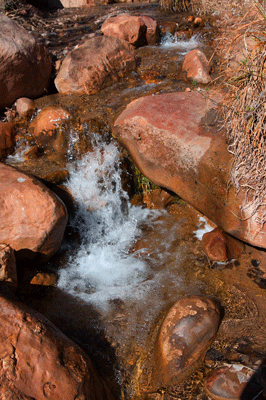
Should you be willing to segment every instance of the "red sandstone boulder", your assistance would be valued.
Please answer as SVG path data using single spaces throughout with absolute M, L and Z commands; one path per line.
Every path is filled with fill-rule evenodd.
M 242 252 L 244 247 L 242 242 L 238 242 L 233 238 L 228 235 L 223 231 L 220 228 L 216 227 L 213 231 L 205 233 L 202 238 L 202 243 L 205 249 L 207 256 L 213 261 L 226 261 L 238 258 Z
M 9 122 L 1 122 L 0 120 L 0 160 L 4 158 L 13 152 L 15 147 L 15 126 L 13 123 Z
M 126 13 L 118 15 L 114 17 L 107 18 L 103 24 L 101 29 L 104 35 L 109 36 L 116 37 L 127 41 L 136 47 L 142 46 L 147 44 L 152 45 L 156 44 L 159 39 L 159 29 L 158 25 L 156 21 L 150 17 L 144 16 L 132 16 Z
M 137 16 L 132 16 L 126 13 L 118 15 L 114 17 L 107 18 L 103 24 L 101 28 L 102 31 L 105 36 L 115 37 L 124 40 L 137 47 L 147 44 L 146 39 L 146 34 L 147 28 L 144 22 L 141 17 Z
M 9 166 L 0 163 L 0 243 L 8 244 L 16 251 L 20 251 L 21 256 L 28 256 L 39 255 L 44 259 L 51 257 L 59 248 L 63 237 L 65 228 L 67 221 L 67 212 L 65 207 L 59 198 L 36 179 L 21 172 Z
M 47 88 L 52 70 L 52 62 L 50 54 L 44 46 L 37 42 L 35 38 L 16 22 L 4 15 L 0 13 L 0 91 L 1 95 L 0 100 L 0 108 L 10 107 L 16 99 L 23 96 L 33 98 L 41 96 Z
M 3 386 L 5 391 L 15 395 L 9 399 L 19 399 L 52 400 L 75 400 L 79 399 L 90 400 L 111 400 L 112 396 L 105 387 L 87 355 L 76 345 L 66 337 L 52 324 L 38 313 L 19 303 L 12 302 L 0 295 L 0 317 L 1 321 L 0 334 L 0 366 L 0 387 Z
M 70 114 L 65 110 L 60 107 L 48 107 L 40 112 L 36 118 L 30 123 L 29 129 L 31 133 L 38 143 L 43 144 L 48 144 L 56 138 L 59 126 L 64 121 L 70 118 Z
M 248 208 L 241 212 L 241 208 L 245 202 L 245 197 L 242 192 L 237 193 L 233 186 L 228 187 L 230 165 L 233 158 L 227 150 L 226 140 L 221 131 L 215 128 L 216 112 L 218 106 L 212 94 L 205 92 L 181 92 L 143 97 L 131 102 L 114 123 L 113 134 L 128 150 L 137 166 L 145 176 L 157 185 L 174 192 L 197 209 L 225 231 L 235 237 L 256 246 L 266 248 L 266 224 L 260 225 L 258 217 L 266 212 L 265 206 L 261 206 L 253 215 Z M 216 101 L 221 101 L 222 97 L 217 94 Z
M 219 310 L 213 301 L 208 298 L 200 296 L 188 296 L 175 303 L 166 316 L 160 330 L 156 346 L 156 363 L 152 380 L 152 385 L 153 389 L 168 385 L 173 382 L 193 364 L 203 358 L 207 349 L 213 340 L 218 330 L 220 319 L 220 314 Z
M 185 56 L 183 60 L 182 66 L 182 70 L 185 80 L 194 81 L 201 84 L 207 84 L 212 80 L 209 74 L 210 70 L 209 63 L 205 55 L 200 49 L 195 49 L 188 52 Z
M 116 38 L 105 36 L 100 36 L 88 40 L 80 46 L 76 47 L 73 51 L 69 53 L 63 61 L 58 74 L 55 80 L 55 84 L 59 92 L 64 93 L 77 93 L 92 94 L 107 86 L 113 84 L 136 67 L 136 60 L 133 47 L 128 43 L 122 40 Z

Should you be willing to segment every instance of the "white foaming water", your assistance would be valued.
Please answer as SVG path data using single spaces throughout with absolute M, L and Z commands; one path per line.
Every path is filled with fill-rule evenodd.
M 200 45 L 200 35 L 195 35 L 191 37 L 191 38 L 187 40 L 185 39 L 181 39 L 176 36 L 169 33 L 168 33 L 162 38 L 161 42 L 160 47 L 164 49 L 177 49 L 181 54 L 185 54 L 189 51 L 196 48 Z
M 209 225 L 207 221 L 204 217 L 200 217 L 199 220 L 198 228 L 194 233 L 196 237 L 200 240 L 202 240 L 203 235 L 208 232 L 211 232 L 214 228 Z
M 15 150 L 14 154 L 13 155 L 9 155 L 6 160 L 6 163 L 9 164 L 21 163 L 25 161 L 25 154 L 30 148 L 31 147 L 27 144 L 26 143 L 25 147 L 18 149 L 20 150 Z
M 139 224 L 148 219 L 152 221 L 160 212 L 132 206 L 128 202 L 128 197 L 121 187 L 121 180 L 118 165 L 118 157 L 119 153 L 115 144 L 102 145 L 98 143 L 93 153 L 87 154 L 70 169 L 70 176 L 68 187 L 78 204 L 76 216 L 72 223 L 72 228 L 80 233 L 81 243 L 75 255 L 71 256 L 68 266 L 61 270 L 58 286 L 73 295 L 79 297 L 88 302 L 95 302 L 99 305 L 105 305 L 104 303 L 113 298 L 123 298 L 140 297 L 144 290 L 143 285 L 152 274 L 145 262 L 138 258 L 138 253 L 128 253 L 131 247 L 140 235 Z

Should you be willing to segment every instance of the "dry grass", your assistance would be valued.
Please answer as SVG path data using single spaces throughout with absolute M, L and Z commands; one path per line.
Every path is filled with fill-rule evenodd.
M 230 71 L 231 76 L 227 82 L 231 90 L 228 101 L 225 108 L 225 125 L 229 142 L 228 150 L 234 157 L 230 176 L 231 182 L 239 193 L 240 189 L 245 195 L 245 199 L 241 211 L 243 219 L 248 219 L 257 213 L 256 220 L 262 230 L 266 220 L 266 213 L 265 209 L 266 203 L 266 31 L 266 11 L 264 3 L 257 3 L 256 5 L 259 9 L 262 17 L 265 21 L 264 28 L 261 24 L 262 19 L 256 19 L 251 23 L 242 23 L 234 33 L 234 37 L 229 46 L 229 52 L 239 40 L 240 37 L 244 46 L 243 57 Z M 250 45 L 251 38 L 253 44 Z M 226 59 L 230 60 L 229 55 Z

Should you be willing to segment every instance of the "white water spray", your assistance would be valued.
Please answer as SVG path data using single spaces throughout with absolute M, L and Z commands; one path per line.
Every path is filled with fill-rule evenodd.
M 163 49 L 175 49 L 182 54 L 186 54 L 187 52 L 196 48 L 200 45 L 200 35 L 194 35 L 189 39 L 183 39 L 179 38 L 176 36 L 169 33 L 168 33 L 162 38 L 160 46 Z
M 151 272 L 146 263 L 129 250 L 141 234 L 139 225 L 148 218 L 151 222 L 160 212 L 131 206 L 126 192 L 122 188 L 119 167 L 119 152 L 114 144 L 103 145 L 98 143 L 93 153 L 89 153 L 71 167 L 68 187 L 77 202 L 77 209 L 76 216 L 72 223 L 73 229 L 77 231 L 80 237 L 81 243 L 75 254 L 71 258 L 68 266 L 61 270 L 58 286 L 73 295 L 81 298 L 86 301 L 101 304 L 115 297 L 126 298 L 139 297 L 142 291 L 141 284 L 146 281 Z

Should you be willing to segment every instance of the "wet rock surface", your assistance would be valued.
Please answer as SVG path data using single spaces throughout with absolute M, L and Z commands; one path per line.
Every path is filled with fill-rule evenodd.
M 160 329 L 156 351 L 157 361 L 151 386 L 163 387 L 176 380 L 193 364 L 203 357 L 208 347 L 214 339 L 218 329 L 220 320 L 220 314 L 219 307 L 210 299 L 198 296 L 191 296 L 179 300 L 170 310 L 167 314 Z
M 209 63 L 205 55 L 202 51 L 196 49 L 192 50 L 185 55 L 182 65 L 182 69 L 183 75 L 185 80 L 195 81 L 196 83 L 207 84 L 211 82 L 211 78 L 209 73 L 210 69 Z
M 0 160 L 6 157 L 7 155 L 12 154 L 15 148 L 15 124 L 14 124 L 10 122 L 1 122 L 0 120 Z

